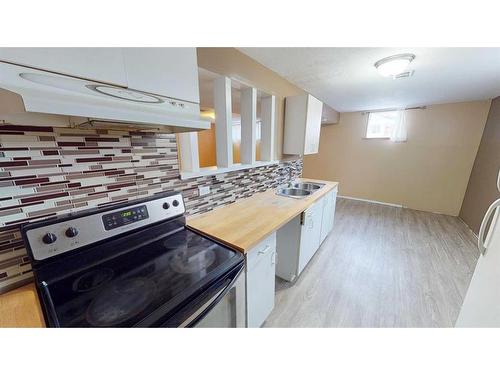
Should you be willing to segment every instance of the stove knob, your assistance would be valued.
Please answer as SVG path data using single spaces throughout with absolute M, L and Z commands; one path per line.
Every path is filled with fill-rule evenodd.
M 77 236 L 79 232 L 78 232 L 77 228 L 73 227 L 69 227 L 65 232 L 65 234 L 66 236 L 71 238 Z
M 165 202 L 163 205 L 163 207 L 164 209 L 168 209 L 170 206 L 168 202 Z
M 175 199 L 172 203 L 174 207 L 177 207 L 179 204 L 180 203 L 176 200 Z
M 46 233 L 42 238 L 42 241 L 46 244 L 50 244 L 54 243 L 57 239 L 56 235 L 52 233 L 48 232 L 50 233 Z

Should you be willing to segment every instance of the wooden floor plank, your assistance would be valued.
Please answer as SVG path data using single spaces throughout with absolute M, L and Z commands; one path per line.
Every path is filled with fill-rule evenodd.
M 277 278 L 277 290 L 274 310 L 265 323 L 265 327 L 453 327 L 456 320 L 479 254 L 474 235 L 461 220 L 456 217 L 338 198 L 334 228 L 297 281 L 292 284 Z

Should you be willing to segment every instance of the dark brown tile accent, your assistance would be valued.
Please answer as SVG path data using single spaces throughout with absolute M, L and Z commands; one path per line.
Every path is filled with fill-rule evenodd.
M 3 130 L 21 131 L 24 132 L 53 132 L 53 127 L 38 126 L 34 126 L 14 125 L 0 125 L 0 129 Z
M 125 183 L 113 185 L 108 185 L 107 188 L 108 190 L 113 189 L 117 189 L 129 186 L 134 186 L 135 184 L 135 182 L 131 182 L 133 183 Z
M 21 199 L 21 203 L 28 203 L 32 202 L 41 201 L 62 197 L 67 196 L 70 194 L 67 192 L 60 192 L 62 193 L 58 193 L 45 195 L 34 196 L 36 197 L 25 198 Z
M 113 171 L 105 172 L 105 176 L 120 175 L 125 173 L 125 171 L 123 170 L 115 170 Z
M 88 142 L 119 142 L 119 138 L 110 138 L 104 137 L 100 138 L 90 137 L 85 137 L 85 141 Z
M 37 176 L 35 175 L 28 175 L 26 176 L 7 177 L 4 177 L 0 178 L 0 181 L 12 181 L 22 179 L 30 178 L 34 178 Z
M 78 163 L 84 163 L 97 162 L 106 161 L 110 161 L 113 159 L 110 157 L 99 157 L 95 158 L 77 158 L 74 160 Z
M 6 162 L 0 162 L 0 167 L 7 167 L 20 166 L 24 166 L 28 164 L 26 161 L 10 161 Z
M 38 183 L 49 182 L 49 178 L 35 178 L 33 179 L 17 180 L 15 181 L 15 185 L 21 185 L 34 184 Z
M 57 145 L 63 147 L 72 147 L 85 146 L 85 142 L 66 142 L 62 141 L 64 142 L 57 142 Z
M 60 163 L 61 162 L 60 159 L 49 159 L 45 160 L 31 160 L 27 163 L 30 165 L 56 165 Z
M 42 151 L 43 155 L 46 156 L 58 155 L 59 153 L 59 151 L 54 150 L 51 150 L 47 151 Z

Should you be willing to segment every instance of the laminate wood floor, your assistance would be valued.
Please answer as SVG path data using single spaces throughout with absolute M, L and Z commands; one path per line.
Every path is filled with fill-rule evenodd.
M 265 323 L 264 327 L 453 327 L 471 278 L 479 254 L 474 235 L 460 219 L 455 217 L 338 198 L 334 228 L 304 271 L 293 284 L 277 278 L 276 287 L 275 308 Z

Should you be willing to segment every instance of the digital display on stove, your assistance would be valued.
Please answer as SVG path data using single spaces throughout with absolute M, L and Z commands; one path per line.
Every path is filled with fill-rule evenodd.
M 148 218 L 149 216 L 146 205 L 140 206 L 125 210 L 108 214 L 102 216 L 103 223 L 106 230 L 110 230 Z

